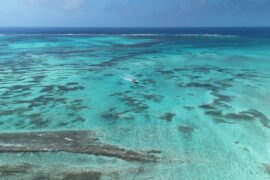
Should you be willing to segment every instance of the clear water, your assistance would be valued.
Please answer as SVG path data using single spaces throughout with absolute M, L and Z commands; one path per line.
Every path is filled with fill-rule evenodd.
M 270 163 L 270 70 L 270 37 L 240 35 L 240 31 L 236 34 L 194 34 L 190 33 L 174 34 L 119 34 L 97 35 L 75 34 L 71 35 L 41 34 L 13 34 L 0 36 L 0 132 L 16 132 L 50 130 L 93 130 L 102 142 L 137 151 L 145 151 L 153 149 L 161 151 L 161 162 L 154 163 L 131 162 L 114 158 L 61 152 L 57 153 L 0 153 L 1 165 L 29 163 L 49 172 L 54 169 L 92 169 L 102 172 L 102 179 L 260 179 L 269 179 Z M 2 177 L 4 178 L 19 179 L 32 177 L 31 174 L 15 174 Z M 140 82 L 136 84 L 124 79 L 133 75 Z

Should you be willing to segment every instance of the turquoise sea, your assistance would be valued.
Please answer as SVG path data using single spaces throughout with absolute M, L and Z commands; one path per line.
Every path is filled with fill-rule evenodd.
M 49 30 L 29 29 L 18 31 L 10 29 L 1 30 L 0 42 L 0 179 L 111 179 L 200 180 L 222 179 L 227 180 L 261 180 L 270 179 L 270 28 L 258 29 L 241 28 L 235 29 L 203 28 L 199 29 L 133 29 L 94 30 L 84 29 L 80 30 L 64 29 Z M 135 77 L 138 83 L 130 82 Z

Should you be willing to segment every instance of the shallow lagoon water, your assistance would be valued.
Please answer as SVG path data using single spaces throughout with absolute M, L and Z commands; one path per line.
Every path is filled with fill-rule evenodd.
M 154 155 L 158 160 L 154 162 L 130 161 L 125 159 L 89 154 L 64 152 L 32 152 L 4 153 L 0 154 L 0 176 L 7 179 L 67 178 L 66 173 L 71 172 L 79 176 L 91 171 L 97 179 L 242 179 L 269 179 L 270 175 L 270 94 L 269 90 L 270 84 L 269 75 L 270 63 L 270 38 L 223 35 L 132 35 L 5 35 L 0 37 L 0 129 L 2 133 L 40 131 L 89 130 L 103 143 L 138 152 Z M 133 76 L 139 80 L 139 84 L 134 84 L 120 77 Z M 72 174 L 68 176 L 72 179 Z

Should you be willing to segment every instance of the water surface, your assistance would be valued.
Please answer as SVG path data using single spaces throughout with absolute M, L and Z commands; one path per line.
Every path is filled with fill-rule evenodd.
M 75 172 L 95 171 L 101 179 L 254 179 L 268 179 L 270 175 L 270 93 L 269 89 L 270 85 L 270 38 L 268 29 L 252 30 L 222 29 L 185 30 L 181 31 L 173 30 L 168 33 L 161 31 L 151 31 L 133 30 L 126 33 L 119 31 L 108 33 L 78 31 L 73 34 L 71 30 L 42 32 L 18 32 L 5 29 L 0 37 L 0 129 L 2 133 L 17 132 L 79 130 L 90 130 L 103 143 L 143 153 L 149 152 L 157 157 L 157 162 L 130 161 L 115 157 L 98 156 L 79 153 L 62 152 L 4 153 L 0 154 L 0 173 L 3 178 L 21 179 L 37 178 L 42 168 L 45 172 L 41 177 L 61 178 L 60 172 Z M 32 167 L 22 171 L 14 172 L 6 171 L 6 166 L 21 169 L 26 165 Z M 122 77 L 136 76 L 140 84 L 135 84 Z

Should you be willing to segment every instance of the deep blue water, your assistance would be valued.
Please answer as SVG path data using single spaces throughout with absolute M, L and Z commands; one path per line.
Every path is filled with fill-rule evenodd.
M 214 34 L 233 35 L 256 36 L 270 36 L 270 27 L 206 27 L 198 28 L 187 27 L 185 28 L 0 28 L 0 33 L 5 34 L 171 34 L 169 35 L 178 34 Z

